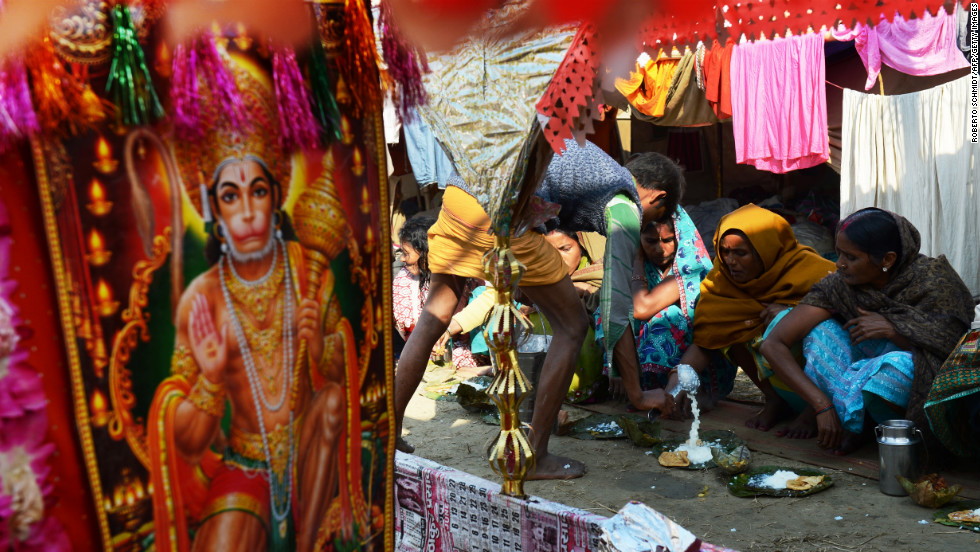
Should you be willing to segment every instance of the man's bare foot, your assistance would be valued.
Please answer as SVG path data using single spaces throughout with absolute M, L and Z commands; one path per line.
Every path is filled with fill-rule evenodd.
M 768 398 L 762 409 L 754 416 L 745 421 L 746 427 L 763 431 L 769 431 L 776 423 L 789 416 L 792 412 L 787 403 L 778 397 L 773 398 Z
M 848 431 L 844 431 L 841 441 L 840 447 L 831 451 L 838 456 L 844 456 L 854 452 L 861 448 L 865 444 L 871 440 L 872 433 L 869 431 L 862 431 L 859 433 L 855 433 Z
M 807 406 L 794 421 L 787 426 L 774 432 L 777 437 L 784 437 L 792 439 L 809 439 L 817 436 L 817 430 L 816 421 L 813 409 Z
M 543 456 L 538 456 L 536 460 L 536 465 L 533 473 L 529 475 L 528 480 L 571 479 L 581 477 L 587 473 L 587 468 L 585 464 L 576 460 L 551 454 Z
M 398 437 L 396 440 L 396 449 L 399 451 L 410 454 L 414 452 L 415 447 L 410 444 L 402 437 Z

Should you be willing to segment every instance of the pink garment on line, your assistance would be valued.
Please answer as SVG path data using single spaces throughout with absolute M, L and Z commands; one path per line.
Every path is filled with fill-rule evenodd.
M 882 62 L 904 73 L 917 76 L 936 75 L 968 67 L 969 63 L 956 45 L 957 25 L 955 16 L 940 8 L 938 15 L 933 16 L 926 12 L 922 18 L 907 20 L 896 14 L 892 22 L 884 18 L 873 28 L 859 23 L 854 29 L 848 30 L 842 26 L 833 31 L 833 37 L 840 41 L 854 40 L 856 49 L 869 74 L 865 90 L 871 89 L 880 72 Z
M 733 124 L 737 162 L 775 173 L 781 173 L 815 166 L 829 159 L 824 43 L 822 35 L 808 34 L 741 44 L 734 48 L 730 68 Z

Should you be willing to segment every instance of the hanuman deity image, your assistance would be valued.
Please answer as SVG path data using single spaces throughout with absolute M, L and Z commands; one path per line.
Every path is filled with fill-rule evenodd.
M 359 540 L 369 523 L 360 486 L 360 425 L 353 338 L 334 292 L 334 276 L 327 267 L 316 290 L 308 290 L 306 254 L 284 209 L 290 182 L 290 158 L 276 142 L 278 122 L 270 90 L 258 68 L 240 66 L 234 72 L 251 120 L 245 126 L 232 125 L 220 112 L 206 131 L 205 146 L 175 145 L 187 197 L 206 222 L 208 269 L 191 281 L 179 300 L 171 374 L 157 389 L 149 418 L 157 550 L 317 550 Z M 328 152 L 317 186 L 327 201 L 323 225 L 328 262 L 344 249 L 350 232 L 332 182 L 333 163 Z

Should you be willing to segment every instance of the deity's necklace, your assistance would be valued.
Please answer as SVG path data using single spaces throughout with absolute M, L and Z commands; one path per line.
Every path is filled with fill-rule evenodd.
M 222 291 L 244 362 L 252 396 L 268 468 L 268 478 L 270 493 L 270 508 L 274 524 L 278 527 L 281 537 L 285 537 L 291 508 L 293 468 L 295 452 L 294 441 L 294 412 L 290 403 L 287 445 L 289 454 L 283 477 L 286 481 L 280 482 L 280 476 L 274 472 L 271 451 L 262 408 L 263 403 L 273 413 L 281 408 L 292 385 L 293 342 L 292 338 L 293 310 L 293 293 L 289 278 L 284 278 L 285 286 L 284 327 L 284 365 L 287 371 L 286 382 L 281 402 L 273 408 L 268 404 L 262 391 L 256 368 L 241 326 L 236 313 L 224 275 L 223 263 L 219 261 L 218 266 Z M 290 275 L 289 262 L 284 241 L 276 238 L 282 248 L 285 265 L 285 273 Z
M 271 402 L 260 388 L 260 398 L 267 409 L 273 412 L 280 410 L 285 402 L 290 384 L 292 361 L 292 318 L 293 306 L 290 301 L 287 293 L 283 293 L 284 307 L 282 311 L 282 339 L 281 343 L 284 347 L 282 357 L 286 380 L 282 393 L 277 400 Z M 245 333 L 238 315 L 238 309 L 229 301 L 229 312 L 247 371 L 253 370 L 258 377 L 259 371 L 256 366 L 252 348 Z M 275 264 L 263 278 L 262 285 L 270 281 L 276 283 L 287 282 L 285 275 L 288 271 L 288 258 L 283 244 L 285 268 L 281 273 L 282 279 L 269 280 L 271 276 L 278 272 Z M 229 282 L 219 262 L 219 269 L 223 291 L 230 292 Z M 242 280 L 240 276 L 232 270 L 234 278 L 234 283 L 246 287 L 254 282 Z M 270 343 L 264 343 L 260 332 L 255 336 L 260 346 L 259 354 L 266 354 L 265 347 Z M 232 261 L 226 256 L 225 260 L 233 270 Z M 274 252 L 273 260 L 278 261 L 277 256 Z M 272 379 L 276 379 L 276 375 L 273 371 Z M 279 251 L 277 246 L 273 251 Z M 244 302 L 240 296 L 239 301 Z M 252 298 L 251 294 L 246 297 Z
M 251 302 L 257 321 L 261 322 L 265 320 L 265 316 L 270 306 L 271 300 L 277 296 L 280 286 L 281 280 L 284 276 L 284 271 L 279 269 L 278 256 L 278 246 L 273 248 L 272 255 L 272 262 L 266 274 L 255 280 L 246 280 L 239 275 L 231 258 L 226 256 L 227 262 L 233 277 L 231 281 L 231 294 L 242 303 Z
M 280 292 L 285 274 L 283 264 L 278 264 L 268 274 L 271 278 L 264 277 L 266 281 L 258 286 L 251 288 L 245 285 L 253 282 L 242 282 L 239 277 L 231 278 L 226 275 L 225 279 L 232 297 L 241 307 L 236 307 L 236 314 L 246 327 L 246 335 L 252 357 L 258 360 L 259 372 L 265 380 L 270 396 L 277 395 L 277 381 L 279 373 L 276 366 L 276 359 L 282 345 L 280 336 L 284 315 L 283 303 L 285 299 L 284 294 Z M 267 310 L 272 310 L 273 318 L 265 329 Z

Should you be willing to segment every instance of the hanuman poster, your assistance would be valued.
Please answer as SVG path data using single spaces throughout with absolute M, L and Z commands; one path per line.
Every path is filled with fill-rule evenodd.
M 154 87 L 166 91 L 180 71 L 196 92 L 197 124 L 178 138 L 168 117 L 149 125 L 126 125 L 119 116 L 72 135 L 38 137 L 31 144 L 58 290 L 78 428 L 105 550 L 379 550 L 391 547 L 391 445 L 389 425 L 391 378 L 388 225 L 378 199 L 386 197 L 380 108 L 361 103 L 336 69 L 335 58 L 344 53 L 343 4 L 324 4 L 315 9 L 321 43 L 309 55 L 323 55 L 336 108 L 333 135 L 312 147 L 288 148 L 282 138 L 292 114 L 283 112 L 277 51 L 242 28 L 214 29 L 202 50 L 231 81 L 216 84 L 214 65 L 177 66 L 147 11 L 135 22 Z M 106 19 L 91 8 L 51 31 L 57 53 L 76 68 L 84 66 L 93 90 L 105 85 L 108 54 L 79 25 L 97 31 Z M 228 109 L 222 86 L 235 91 L 234 109 Z M 160 93 L 162 110 L 173 110 L 166 95 Z

